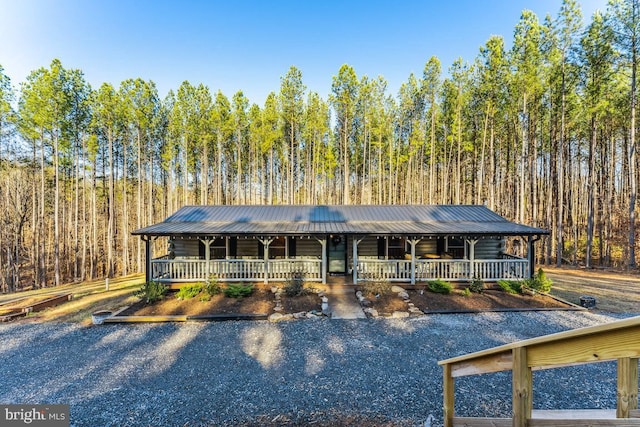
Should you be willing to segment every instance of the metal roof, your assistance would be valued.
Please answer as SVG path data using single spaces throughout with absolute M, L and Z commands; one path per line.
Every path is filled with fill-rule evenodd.
M 547 230 L 527 226 L 509 221 L 484 206 L 476 205 L 250 205 L 208 206 L 185 206 L 162 222 L 136 230 L 131 234 L 159 236 L 215 235 L 318 235 L 333 234 L 439 236 L 448 235 L 549 235 Z

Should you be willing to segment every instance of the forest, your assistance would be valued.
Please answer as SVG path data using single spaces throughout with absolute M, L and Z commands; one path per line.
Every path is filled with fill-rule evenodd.
M 396 94 L 389 93 L 384 77 L 360 75 L 347 63 L 335 73 L 327 100 L 305 88 L 302 71 L 291 65 L 262 105 L 251 103 L 241 91 L 230 95 L 187 81 L 161 99 L 154 82 L 136 78 L 92 88 L 80 69 L 66 69 L 59 59 L 33 72 L 17 86 L 0 70 L 0 291 L 10 291 L 27 286 L 41 287 L 143 271 L 144 245 L 130 231 L 160 221 L 185 204 L 484 204 L 508 219 L 549 230 L 551 235 L 541 240 L 537 252 L 540 264 L 636 269 L 636 203 L 639 174 L 636 136 L 637 68 L 640 56 L 640 0 L 611 0 L 605 9 L 584 20 L 578 1 L 563 0 L 556 16 L 540 17 L 525 9 L 507 44 L 502 36 L 491 36 L 472 60 L 458 59 L 444 72 L 437 57 L 427 58 L 422 75 L 410 74 Z

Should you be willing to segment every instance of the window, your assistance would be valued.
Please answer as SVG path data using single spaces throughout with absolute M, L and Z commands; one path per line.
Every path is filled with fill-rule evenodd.
M 285 237 L 275 237 L 269 246 L 269 258 L 272 259 L 280 258 L 281 259 L 286 258 L 286 251 L 287 241 Z
M 388 259 L 403 259 L 406 251 L 405 239 L 401 238 L 387 238 L 387 255 Z
M 213 241 L 210 246 L 210 259 L 225 259 L 227 255 L 226 240 L 225 238 L 218 238 Z
M 385 238 L 381 236 L 378 240 L 378 259 L 404 259 L 406 251 L 406 240 L 403 238 L 389 237 Z
M 465 241 L 462 239 L 448 237 L 446 241 L 446 247 L 445 251 L 453 257 L 453 258 L 460 259 L 464 258 L 466 255 L 466 248 Z
M 223 237 L 218 237 L 218 238 L 211 240 L 209 244 L 210 250 L 210 259 L 225 259 L 227 255 L 227 239 Z M 201 239 L 199 242 L 199 255 L 200 259 L 206 259 L 206 250 L 205 245 Z

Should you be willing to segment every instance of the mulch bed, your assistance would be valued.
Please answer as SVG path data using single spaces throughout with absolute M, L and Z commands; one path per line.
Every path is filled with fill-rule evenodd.
M 371 302 L 371 307 L 375 308 L 380 316 L 391 316 L 394 311 L 407 311 L 408 307 L 407 303 L 392 292 L 389 293 L 374 295 L 367 293 L 362 294 Z
M 414 290 L 408 291 L 409 297 L 415 306 L 426 312 L 433 311 L 483 311 L 513 309 L 539 309 L 568 308 L 569 306 L 549 296 L 538 294 L 532 296 L 528 295 L 512 294 L 499 290 L 489 289 L 480 294 L 474 293 L 467 296 L 463 295 L 460 291 L 456 290 L 452 293 L 447 295 L 425 291 Z
M 290 313 L 290 314 L 302 312 L 309 312 L 313 310 L 321 311 L 321 298 L 315 293 L 293 297 L 289 297 L 283 293 L 281 297 L 284 313 Z
M 119 314 L 119 316 L 154 316 L 175 315 L 198 316 L 224 314 L 273 314 L 275 305 L 274 295 L 268 288 L 256 288 L 251 295 L 243 298 L 233 298 L 227 297 L 222 294 L 212 296 L 209 301 L 200 301 L 198 297 L 182 300 L 176 298 L 176 292 L 169 292 L 164 299 L 152 304 L 147 304 L 143 301 L 137 302 Z M 296 313 L 304 311 L 321 310 L 321 300 L 316 293 L 297 297 L 288 297 L 282 294 L 282 303 L 285 313 Z
M 496 289 L 485 289 L 482 294 L 475 293 L 465 296 L 460 289 L 456 289 L 450 294 L 440 294 L 424 290 L 407 290 L 410 300 L 417 308 L 426 313 L 449 312 L 462 312 L 520 310 L 543 309 L 565 309 L 573 307 L 549 296 L 541 294 L 531 295 L 512 294 Z M 371 303 L 371 307 L 375 308 L 380 316 L 390 316 L 395 311 L 407 311 L 408 307 L 406 302 L 392 292 L 377 296 L 367 293 L 363 294 Z
M 119 315 L 126 316 L 183 315 L 190 315 L 195 316 L 213 314 L 268 314 L 273 311 L 274 303 L 273 295 L 269 290 L 263 289 L 256 289 L 250 296 L 242 298 L 230 298 L 220 294 L 211 297 L 210 301 L 200 301 L 197 297 L 184 300 L 180 300 L 176 298 L 176 292 L 171 292 L 166 295 L 164 299 L 152 304 L 147 304 L 143 301 L 134 304 Z

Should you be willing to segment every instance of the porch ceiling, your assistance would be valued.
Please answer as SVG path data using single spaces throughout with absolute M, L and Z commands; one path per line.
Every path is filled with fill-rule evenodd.
M 133 231 L 134 235 L 174 236 L 179 235 L 281 235 L 301 236 L 337 234 L 372 235 L 400 235 L 423 236 L 463 235 L 487 236 L 492 235 L 515 235 L 520 236 L 549 234 L 547 230 L 527 226 L 509 221 L 484 206 L 470 205 L 417 205 L 395 206 L 296 206 L 191 206 L 183 207 L 163 222 Z

